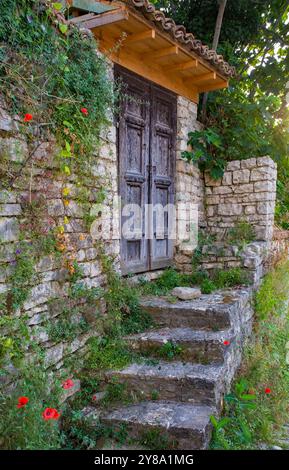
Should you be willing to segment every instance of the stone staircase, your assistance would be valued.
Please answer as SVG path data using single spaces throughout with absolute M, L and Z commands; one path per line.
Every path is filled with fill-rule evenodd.
M 253 311 L 252 306 L 252 288 L 234 290 L 226 290 L 210 295 L 203 295 L 198 299 L 190 301 L 178 301 L 172 304 L 164 298 L 148 298 L 142 300 L 142 308 L 152 316 L 157 326 L 153 330 L 126 338 L 128 343 L 132 349 L 143 353 L 153 360 L 132 364 L 122 370 L 106 372 L 107 381 L 115 380 L 119 383 L 125 383 L 129 391 L 141 397 L 138 403 L 126 406 L 120 406 L 112 411 L 103 413 L 101 417 L 102 422 L 117 429 L 125 425 L 130 436 L 136 439 L 151 431 L 157 431 L 169 441 L 174 443 L 174 448 L 185 450 L 204 449 L 208 447 L 212 430 L 210 415 L 218 416 L 222 407 L 223 396 L 229 389 L 232 380 L 241 360 L 242 348 L 245 340 L 251 332 Z M 158 350 L 168 343 L 175 345 L 180 352 L 171 360 L 155 360 Z

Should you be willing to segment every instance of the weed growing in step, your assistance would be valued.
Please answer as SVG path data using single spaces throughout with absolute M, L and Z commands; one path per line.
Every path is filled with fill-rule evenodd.
M 125 342 L 119 338 L 114 339 L 112 338 L 106 337 L 104 338 L 92 338 L 89 340 L 90 352 L 86 365 L 86 369 L 89 371 L 94 372 L 106 370 L 117 369 L 122 368 L 137 359 L 137 356 L 133 353 L 129 351 Z
M 258 449 L 261 442 L 267 445 L 278 444 L 278 440 L 283 437 L 283 426 L 288 423 L 288 388 L 289 384 L 288 365 L 286 361 L 286 347 L 289 336 L 289 320 L 288 303 L 289 281 L 289 264 L 287 260 L 280 265 L 271 273 L 266 276 L 259 291 L 256 296 L 256 321 L 254 335 L 246 349 L 244 361 L 240 375 L 236 382 L 234 393 L 226 397 L 224 414 L 222 420 L 214 422 L 215 430 L 211 446 L 215 449 Z
M 209 279 L 206 279 L 202 282 L 200 287 L 201 287 L 202 294 L 210 294 L 214 292 L 217 288 L 214 282 L 208 278 Z
M 175 447 L 175 443 L 170 441 L 166 435 L 161 433 L 159 429 L 155 429 L 148 431 L 144 432 L 138 441 L 140 444 L 148 449 L 153 450 L 167 450 L 174 449 Z
M 228 235 L 226 241 L 233 245 L 235 244 L 236 245 L 242 247 L 252 242 L 256 239 L 256 234 L 253 226 L 249 223 L 245 221 L 239 221 L 233 228 L 228 231 Z
M 176 287 L 191 287 L 200 286 L 201 290 L 203 294 L 210 294 L 218 289 L 234 287 L 244 285 L 248 285 L 249 283 L 245 270 L 238 268 L 233 268 L 226 270 L 219 270 L 215 271 L 211 279 L 207 272 L 197 270 L 190 274 L 185 274 L 177 272 L 175 269 L 169 268 L 163 272 L 159 278 L 152 282 L 140 281 L 140 287 L 143 295 L 168 296 L 172 289 Z M 174 303 L 174 298 L 172 300 Z
M 218 270 L 213 274 L 212 279 L 217 289 L 228 288 L 244 285 L 248 285 L 249 283 L 247 274 L 244 269 L 238 268 L 233 268 L 226 270 Z
M 183 351 L 182 347 L 170 341 L 167 341 L 169 342 L 163 344 L 159 349 L 158 352 L 158 356 L 164 359 L 171 360 L 181 355 Z

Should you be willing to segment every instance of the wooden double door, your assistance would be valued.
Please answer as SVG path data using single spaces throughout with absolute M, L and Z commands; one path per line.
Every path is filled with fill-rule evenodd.
M 174 214 L 160 208 L 165 208 L 174 203 L 175 160 L 177 100 L 174 94 L 117 66 L 116 71 L 116 77 L 120 84 L 120 105 L 118 121 L 119 190 L 122 203 L 122 216 L 121 266 L 123 274 L 144 272 L 170 266 L 173 256 L 174 243 L 170 236 Z

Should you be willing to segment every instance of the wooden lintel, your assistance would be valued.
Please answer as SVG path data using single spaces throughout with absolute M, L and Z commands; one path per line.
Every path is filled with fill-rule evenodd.
M 185 81 L 190 84 L 195 86 L 196 85 L 200 84 L 203 82 L 212 81 L 216 80 L 217 74 L 216 76 L 216 72 L 210 72 L 197 76 L 195 76 L 191 78 L 187 78 Z
M 99 27 L 100 27 L 128 19 L 129 15 L 127 10 L 123 8 L 118 8 L 120 9 L 115 10 L 105 13 L 97 15 L 93 18 L 86 21 L 84 21 L 80 23 L 79 24 L 89 29 L 93 29 Z
M 169 67 L 164 67 L 165 72 L 166 71 L 175 72 L 189 70 L 196 68 L 197 68 L 199 63 L 197 59 L 196 59 L 185 62 L 180 63 Z
M 178 46 L 172 46 L 170 47 L 161 49 L 154 52 L 153 51 L 147 54 L 145 54 L 145 58 L 156 59 L 165 57 L 173 55 L 178 55 L 179 51 L 179 50 Z
M 139 42 L 151 39 L 155 39 L 156 35 L 156 33 L 155 29 L 150 29 L 137 34 L 132 34 L 132 35 L 127 37 L 125 41 L 125 44 L 131 44 L 137 42 Z
M 201 93 L 227 88 L 229 85 L 229 81 L 223 80 L 225 81 L 215 83 L 210 85 L 200 85 L 198 88 L 198 92 Z
M 76 16 L 70 19 L 69 22 L 73 24 L 78 24 L 95 18 L 97 16 L 93 13 L 87 13 L 89 14 L 79 15 L 81 16 Z

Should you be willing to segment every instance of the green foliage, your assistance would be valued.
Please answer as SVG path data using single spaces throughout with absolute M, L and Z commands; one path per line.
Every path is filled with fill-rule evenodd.
M 213 275 L 213 281 L 215 285 L 218 289 L 236 287 L 234 286 L 248 285 L 249 283 L 248 277 L 246 271 L 240 268 L 231 268 L 227 270 L 217 270 Z
M 255 231 L 251 224 L 245 221 L 239 221 L 233 228 L 229 230 L 227 240 L 229 243 L 234 244 L 242 246 L 246 245 L 252 242 L 256 239 L 256 236 Z
M 140 281 L 141 290 L 144 295 L 167 296 L 174 287 L 191 287 L 199 285 L 203 294 L 210 294 L 219 289 L 243 285 L 247 285 L 249 282 L 245 270 L 238 268 L 232 268 L 225 271 L 221 270 L 216 270 L 210 280 L 208 273 L 197 269 L 190 274 L 186 274 L 180 273 L 173 269 L 169 268 L 163 272 L 159 278 L 152 282 Z M 199 247 L 200 255 L 196 254 L 196 259 L 193 260 L 193 266 L 197 266 L 201 257 L 202 249 Z
M 101 403 L 104 406 L 110 407 L 115 403 L 123 403 L 127 404 L 131 402 L 132 401 L 127 386 L 127 384 L 118 382 L 116 378 L 115 380 L 113 380 L 106 386 L 105 395 Z
M 162 272 L 159 278 L 154 281 L 150 282 L 144 280 L 140 280 L 140 284 L 141 290 L 144 295 L 167 295 L 170 291 L 176 287 L 183 286 L 191 286 L 198 283 L 199 280 L 202 279 L 205 274 L 200 272 L 192 275 L 188 274 L 183 274 L 178 272 L 172 268 L 168 268 Z
M 276 212 L 276 221 L 283 229 L 288 229 L 289 212 L 288 187 L 289 135 L 289 112 L 287 101 L 289 74 L 289 52 L 287 39 L 289 28 L 289 8 L 287 0 L 268 0 L 262 1 L 240 0 L 237 2 L 227 1 L 217 53 L 222 53 L 229 62 L 237 67 L 238 78 L 230 81 L 229 89 L 209 94 L 207 117 L 204 121 L 205 128 L 200 132 L 190 133 L 189 142 L 192 146 L 191 151 L 183 153 L 186 159 L 200 163 L 202 168 L 208 169 L 214 177 L 221 177 L 225 161 L 270 155 L 279 165 L 278 198 Z M 176 20 L 177 24 L 184 24 L 195 36 L 206 44 L 212 44 L 218 11 L 218 2 L 214 0 L 191 0 L 187 2 L 180 2 L 176 0 L 155 0 L 154 3 L 161 7 Z
M 188 145 L 193 150 L 183 152 L 182 157 L 188 161 L 199 165 L 199 167 L 202 171 L 208 170 L 212 178 L 217 180 L 223 176 L 225 169 L 225 160 L 220 157 L 223 147 L 221 136 L 213 128 L 209 128 L 200 131 L 190 132 L 189 135 Z
M 91 338 L 89 341 L 90 350 L 90 354 L 87 363 L 87 369 L 91 371 L 99 372 L 99 371 L 122 368 L 133 361 L 137 357 L 128 350 L 127 346 L 124 341 L 119 338 L 113 339 L 105 337 L 103 338 Z
M 202 281 L 201 286 L 201 290 L 203 294 L 210 294 L 217 290 L 217 287 L 214 282 L 210 279 L 206 279 Z
M 146 448 L 152 450 L 163 450 L 174 449 L 174 443 L 170 442 L 168 436 L 162 433 L 158 429 L 154 429 L 149 431 L 144 432 L 140 439 L 139 438 L 139 443 L 145 447 Z
M 54 323 L 48 327 L 48 331 L 49 339 L 54 342 L 68 341 L 72 341 L 80 335 L 88 331 L 89 331 L 90 327 L 88 323 L 83 319 L 73 322 L 67 315 L 67 318 L 62 318 L 58 320 Z
M 152 326 L 152 318 L 142 311 L 139 304 L 139 297 L 140 293 L 138 288 L 115 272 L 113 267 L 112 260 L 102 253 L 101 256 L 102 267 L 107 276 L 108 289 L 104 293 L 104 299 L 106 302 L 108 314 L 105 327 L 108 334 L 111 336 L 125 335 L 140 332 Z
M 265 277 L 261 286 L 256 295 L 256 305 L 255 309 L 259 320 L 266 321 L 266 319 L 275 315 L 279 315 L 283 312 L 286 315 L 286 301 L 288 297 L 289 286 L 288 263 L 284 263 L 279 266 L 277 270 L 271 272 Z
M 181 355 L 183 351 L 181 346 L 177 345 L 177 344 L 170 341 L 166 342 L 168 343 L 164 343 L 158 351 L 158 356 L 165 359 L 170 360 L 172 360 Z
M 288 350 L 289 325 L 288 306 L 289 265 L 286 261 L 265 277 L 261 287 L 256 297 L 256 306 L 257 320 L 254 337 L 246 347 L 244 364 L 235 386 L 235 392 L 226 397 L 223 420 L 214 422 L 215 431 L 212 445 L 213 449 L 257 449 L 260 442 L 268 445 L 277 444 L 278 440 L 283 438 L 283 425 L 287 424 L 288 408 L 288 392 L 289 378 L 286 357 Z M 270 394 L 265 393 L 266 388 L 272 389 Z
M 28 112 L 33 115 L 32 126 L 39 126 L 42 133 L 47 127 L 66 142 L 61 157 L 68 166 L 75 164 L 82 154 L 86 157 L 85 164 L 87 165 L 101 127 L 106 122 L 107 110 L 113 103 L 113 87 L 107 79 L 105 60 L 95 53 L 96 45 L 91 37 L 84 38 L 76 27 L 70 30 L 68 35 L 60 24 L 61 35 L 56 27 L 54 16 L 40 1 L 28 0 L 4 0 L 1 4 L 0 33 L 1 55 L 0 77 L 3 85 L 2 89 L 6 100 L 13 110 L 21 115 Z M 88 114 L 84 116 L 81 110 L 82 106 L 88 109 Z M 31 68 L 35 70 L 31 81 Z

